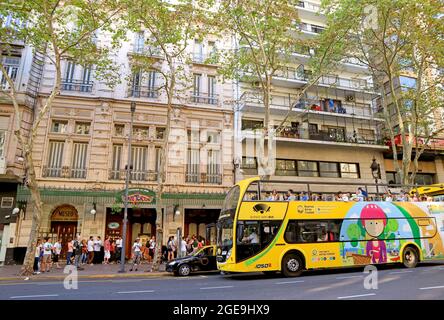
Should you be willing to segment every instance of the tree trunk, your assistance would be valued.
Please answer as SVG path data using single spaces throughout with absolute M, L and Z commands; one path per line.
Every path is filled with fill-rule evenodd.
M 166 168 L 168 151 L 169 139 L 171 128 L 171 118 L 173 98 L 175 83 L 174 67 L 172 61 L 169 60 L 170 69 L 172 73 L 170 85 L 168 86 L 167 99 L 167 120 L 163 144 L 160 153 L 160 160 L 158 176 L 158 185 L 156 199 L 156 248 L 152 270 L 158 271 L 162 261 L 163 230 L 164 226 L 162 222 L 164 215 L 162 211 L 162 197 L 163 189 L 166 178 Z
M 30 234 L 28 241 L 26 253 L 23 265 L 19 274 L 23 276 L 28 276 L 33 274 L 33 269 L 35 254 L 37 238 L 37 234 L 40 228 L 42 212 L 42 204 L 40 192 L 37 185 L 36 180 L 35 170 L 32 157 L 31 150 L 27 150 L 25 156 L 27 165 L 28 175 L 28 187 L 31 193 L 32 204 L 31 208 L 33 208 L 32 220 L 32 224 Z

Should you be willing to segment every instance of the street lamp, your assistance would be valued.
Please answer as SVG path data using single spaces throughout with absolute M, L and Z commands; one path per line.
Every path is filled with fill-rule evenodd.
M 238 157 L 236 157 L 233 159 L 234 173 L 234 183 L 238 182 L 236 180 L 236 174 L 238 170 L 238 169 L 240 166 L 240 161 Z
M 90 214 L 94 216 L 94 221 L 95 221 L 97 209 L 96 207 L 96 203 L 94 201 L 93 206 L 94 207 L 90 210 Z
M 379 197 L 379 192 L 378 183 L 378 179 L 382 179 L 381 178 L 380 164 L 376 162 L 376 160 L 374 157 L 372 160 L 372 163 L 370 167 L 372 172 L 372 175 L 375 180 L 377 196 L 378 199 Z
M 173 212 L 173 221 L 175 221 L 175 217 L 180 215 L 180 209 L 179 205 L 175 205 Z
M 133 123 L 134 113 L 136 109 L 136 104 L 133 100 L 131 103 L 131 118 L 129 135 L 128 158 L 128 162 L 126 166 L 125 192 L 124 205 L 124 215 L 123 224 L 122 241 L 121 264 L 120 262 L 121 267 L 119 271 L 121 273 L 125 273 L 125 258 L 126 252 L 125 254 L 126 244 L 127 223 L 128 205 L 128 193 L 130 174 L 131 174 L 132 162 L 131 155 L 132 157 L 132 146 L 131 148 L 132 139 Z

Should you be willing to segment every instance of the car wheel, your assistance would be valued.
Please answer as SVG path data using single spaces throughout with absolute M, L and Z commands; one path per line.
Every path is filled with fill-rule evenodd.
M 190 274 L 191 270 L 190 266 L 187 264 L 183 264 L 179 266 L 178 270 L 178 274 L 181 276 L 188 276 Z
M 403 256 L 403 263 L 406 268 L 412 268 L 416 267 L 417 263 L 419 262 L 419 258 L 417 250 L 414 248 L 409 246 L 404 249 Z
M 284 276 L 289 277 L 296 277 L 300 275 L 301 274 L 304 267 L 303 262 L 299 255 L 295 254 L 288 254 L 286 255 L 285 255 L 282 261 L 282 272 Z

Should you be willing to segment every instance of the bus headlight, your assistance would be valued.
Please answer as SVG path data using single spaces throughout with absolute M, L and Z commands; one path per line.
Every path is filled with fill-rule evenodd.
M 232 252 L 232 249 L 230 249 L 227 254 L 226 257 L 227 261 L 230 257 Z

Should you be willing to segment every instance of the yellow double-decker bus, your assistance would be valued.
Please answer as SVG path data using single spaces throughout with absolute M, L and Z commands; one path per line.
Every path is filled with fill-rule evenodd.
M 444 201 L 444 184 L 435 184 L 431 185 L 412 188 L 409 193 L 412 196 L 416 194 L 420 196 L 424 196 L 431 197 L 436 201 Z
M 287 187 L 292 183 L 261 181 L 258 177 L 238 182 L 227 194 L 217 225 L 217 260 L 219 269 L 226 272 L 275 272 L 280 271 L 286 276 L 299 276 L 304 269 L 332 268 L 373 264 L 400 263 L 410 268 L 416 266 L 418 262 L 431 259 L 444 259 L 444 202 L 392 202 L 370 201 L 295 201 L 289 192 L 290 197 L 286 200 L 281 196 L 289 189 L 282 189 L 280 185 Z

